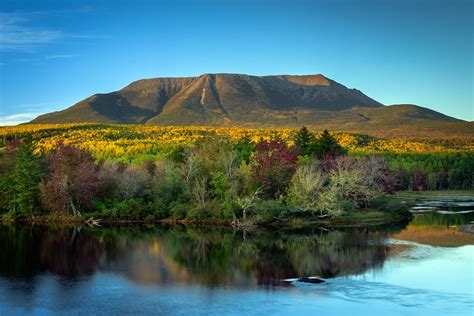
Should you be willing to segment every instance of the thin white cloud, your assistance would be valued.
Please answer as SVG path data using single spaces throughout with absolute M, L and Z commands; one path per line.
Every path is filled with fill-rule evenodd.
M 48 60 L 57 59 L 69 59 L 74 58 L 82 56 L 78 54 L 58 54 L 56 55 L 51 55 L 44 57 Z
M 30 113 L 35 112 L 35 108 L 36 109 L 47 106 L 51 103 L 42 102 L 40 103 L 31 103 L 19 104 L 11 106 L 13 108 L 22 108 L 26 110 L 26 111 L 30 111 Z
M 81 34 L 66 32 L 63 30 L 38 25 L 38 19 L 47 17 L 50 19 L 61 14 L 71 14 L 76 11 L 52 11 L 50 12 L 0 12 L 0 51 L 13 51 L 34 52 L 37 47 L 58 42 L 65 39 L 75 39 L 80 40 L 109 38 L 99 34 Z M 87 13 L 89 9 L 84 10 L 77 10 L 77 12 L 82 12 Z M 72 58 L 72 53 L 66 57 L 56 57 L 59 58 Z M 67 56 L 65 55 L 56 55 L 59 56 Z
M 10 115 L 4 116 L 0 116 L 0 126 L 7 126 L 16 125 L 27 122 L 33 119 L 42 114 L 45 114 L 42 112 L 24 112 L 26 113 L 21 113 Z
M 25 13 L 23 12 L 12 12 L 8 13 L 4 12 L 0 12 L 0 51 L 31 51 L 38 46 L 54 42 L 62 36 L 62 31 L 43 27 L 34 26 L 30 23 L 33 16 L 40 14 L 36 12 Z

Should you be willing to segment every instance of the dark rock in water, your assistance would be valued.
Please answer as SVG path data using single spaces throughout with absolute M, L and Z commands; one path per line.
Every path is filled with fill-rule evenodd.
M 326 281 L 319 278 L 313 277 L 302 277 L 304 278 L 300 278 L 296 281 L 300 282 L 316 284 L 326 283 Z

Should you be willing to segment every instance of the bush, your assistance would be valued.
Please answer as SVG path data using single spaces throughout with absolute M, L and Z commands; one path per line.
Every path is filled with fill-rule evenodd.
M 410 213 L 407 205 L 402 203 L 398 198 L 391 196 L 381 196 L 371 200 L 369 203 L 370 207 L 381 211 L 387 213 L 394 215 L 406 215 Z
M 357 207 L 355 202 L 346 198 L 341 197 L 339 193 L 335 190 L 325 190 L 321 195 L 318 202 L 318 210 L 321 217 L 329 216 L 333 218 L 338 217 L 342 215 L 346 212 L 350 212 L 354 211 Z
M 338 201 L 337 202 L 337 208 L 338 208 L 345 214 L 353 213 L 357 211 L 357 209 L 356 205 L 352 202 L 348 200 L 340 200 Z
M 193 209 L 188 212 L 186 218 L 187 219 L 191 221 L 195 221 L 212 220 L 211 212 L 209 210 L 207 206 L 200 206 L 198 207 Z
M 288 191 L 287 199 L 290 206 L 298 211 L 307 211 L 312 212 L 316 211 L 320 194 L 326 181 L 326 177 L 322 173 L 315 165 L 303 165 L 298 168 L 291 181 L 291 184 Z
M 256 204 L 253 209 L 253 213 L 257 219 L 261 222 L 269 222 L 274 221 L 278 219 L 283 219 L 288 215 L 289 211 L 288 207 L 284 204 L 274 200 L 263 200 Z
M 181 220 L 185 218 L 186 218 L 188 211 L 190 208 L 191 207 L 187 204 L 181 203 L 173 203 L 170 210 L 171 210 L 172 217 L 177 220 Z
M 186 149 L 184 146 L 180 145 L 179 145 L 174 148 L 166 155 L 168 159 L 175 163 L 184 163 L 186 160 Z
M 119 217 L 119 218 L 126 219 L 138 219 L 142 218 L 142 216 L 146 214 L 144 201 L 140 199 L 128 199 L 130 200 L 126 200 L 120 201 L 115 204 L 115 208 Z

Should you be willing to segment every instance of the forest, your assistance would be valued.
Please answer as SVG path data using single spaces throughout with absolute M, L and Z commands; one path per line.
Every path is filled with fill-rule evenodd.
M 230 223 L 236 225 L 266 224 L 280 222 L 335 220 L 344 218 L 401 217 L 408 215 L 407 207 L 391 194 L 401 190 L 474 189 L 474 162 L 471 142 L 467 139 L 383 139 L 360 134 L 313 132 L 304 127 L 298 130 L 263 130 L 232 128 L 194 127 L 152 127 L 136 125 L 122 125 L 64 124 L 60 125 L 27 125 L 0 128 L 0 211 L 4 218 L 37 218 L 62 219 L 95 217 L 115 221 L 128 221 L 132 220 Z

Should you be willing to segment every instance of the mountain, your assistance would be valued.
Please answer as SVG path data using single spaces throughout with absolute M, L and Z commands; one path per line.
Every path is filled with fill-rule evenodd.
M 239 74 L 205 74 L 198 77 L 176 78 L 161 78 L 138 80 L 118 91 L 104 94 L 97 94 L 87 98 L 65 110 L 42 115 L 35 119 L 30 123 L 64 123 L 81 122 L 104 123 L 139 123 L 159 125 L 207 125 L 261 127 L 326 126 L 333 129 L 362 130 L 373 128 L 396 128 L 404 125 L 421 122 L 455 122 L 460 121 L 429 109 L 412 105 L 401 105 L 385 106 L 355 89 L 350 89 L 320 74 L 299 76 L 286 75 L 264 76 L 254 76 Z

